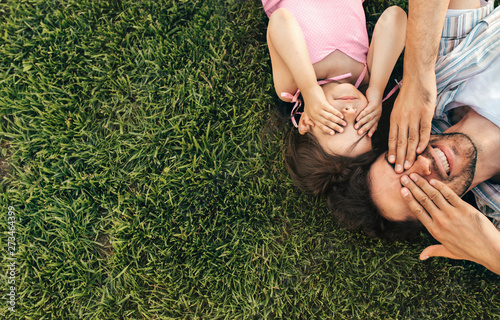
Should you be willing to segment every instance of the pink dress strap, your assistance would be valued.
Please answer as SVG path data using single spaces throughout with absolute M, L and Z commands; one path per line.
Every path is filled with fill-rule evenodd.
M 355 87 L 358 88 L 365 76 L 367 71 L 367 64 L 364 64 L 364 68 L 362 72 L 358 78 L 355 84 Z
M 401 88 L 402 82 L 402 80 L 398 82 L 395 78 L 396 86 L 383 98 L 382 102 L 386 101 L 389 97 L 393 95 L 397 90 Z

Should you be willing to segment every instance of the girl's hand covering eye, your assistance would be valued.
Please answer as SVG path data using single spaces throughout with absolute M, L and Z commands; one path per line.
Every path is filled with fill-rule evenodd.
M 358 134 L 362 135 L 368 132 L 368 136 L 372 137 L 377 128 L 382 112 L 382 94 L 377 90 L 371 89 L 373 88 L 368 88 L 366 92 L 366 97 L 368 101 L 367 107 L 360 113 L 356 119 L 355 129 L 358 130 Z
M 332 135 L 336 132 L 343 132 L 343 126 L 346 126 L 346 123 L 343 119 L 344 117 L 342 113 L 329 104 L 321 87 L 318 85 L 315 87 L 302 91 L 302 95 L 305 107 L 304 111 L 311 119 L 317 127 L 326 133 Z

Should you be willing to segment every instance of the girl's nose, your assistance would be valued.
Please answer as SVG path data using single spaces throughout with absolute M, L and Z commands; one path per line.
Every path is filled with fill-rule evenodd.
M 343 108 L 343 113 L 346 114 L 355 114 L 356 112 L 356 108 L 351 106 L 347 106 Z
M 419 155 L 416 160 L 411 169 L 411 172 L 413 172 L 417 173 L 422 176 L 427 176 L 431 174 L 431 160 L 422 155 Z
M 351 106 L 347 106 L 343 108 L 342 107 L 342 112 L 344 115 L 346 119 L 346 121 L 351 122 L 353 121 L 356 115 L 357 108 Z

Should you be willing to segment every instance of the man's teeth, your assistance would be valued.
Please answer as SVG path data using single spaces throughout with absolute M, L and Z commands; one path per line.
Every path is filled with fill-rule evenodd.
M 436 152 L 436 153 L 441 160 L 446 171 L 446 173 L 450 173 L 449 172 L 450 167 L 446 157 L 444 153 L 439 149 L 438 148 L 434 148 L 434 149 Z

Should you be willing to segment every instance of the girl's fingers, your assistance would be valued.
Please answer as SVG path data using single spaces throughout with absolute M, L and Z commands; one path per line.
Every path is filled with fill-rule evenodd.
M 346 122 L 340 118 L 326 111 L 324 111 L 321 115 L 322 119 L 321 120 L 323 124 L 324 125 L 338 132 L 343 132 L 343 128 L 341 131 L 341 126 L 346 126 Z
M 358 135 L 362 135 L 366 132 L 371 130 L 374 126 L 376 129 L 376 127 L 378 123 L 377 119 L 372 118 L 361 126 L 358 130 Z
M 371 137 L 376 130 L 378 125 L 378 122 L 380 118 L 380 114 L 376 112 L 372 112 L 374 113 L 369 114 L 358 122 L 358 124 L 357 122 L 354 128 L 358 130 L 358 134 L 361 135 L 365 133 L 366 132 L 368 132 L 369 136 Z
M 344 128 L 336 123 L 329 121 L 325 122 L 327 123 L 322 123 L 320 128 L 324 131 L 330 134 L 332 134 L 332 131 L 342 133 L 344 130 Z
M 373 113 L 374 113 L 375 110 L 376 109 L 369 105 L 357 116 L 356 121 L 357 122 L 359 122 L 363 120 L 363 118 L 364 118 Z
M 331 121 L 336 122 L 338 122 L 333 119 L 335 119 L 342 122 L 344 121 L 342 120 L 344 117 L 343 113 L 338 110 L 332 106 L 330 105 L 329 104 L 327 108 L 322 110 L 323 111 L 323 115 L 322 116 L 326 118 L 332 118 Z
M 378 121 L 376 121 L 374 125 L 371 128 L 368 133 L 368 136 L 371 138 L 377 129 L 378 125 Z
M 337 123 L 325 118 L 321 118 L 316 124 L 317 127 L 327 134 L 333 135 L 338 132 L 338 133 L 342 133 L 344 130 L 342 126 L 341 126 Z
M 356 122 L 360 122 L 369 112 L 367 111 L 368 107 L 366 108 L 360 113 L 356 119 Z
M 356 129 L 357 129 L 361 128 L 367 124 L 369 124 L 369 127 L 372 127 L 374 122 L 378 123 L 379 117 L 380 119 L 380 114 L 375 111 L 368 113 L 365 116 L 361 117 L 357 117 L 360 119 L 356 121 L 355 128 Z M 366 131 L 370 128 L 365 128 L 364 132 L 365 131 Z
M 333 135 L 335 134 L 335 130 L 334 130 L 328 126 L 325 125 L 321 123 L 318 123 L 317 127 L 321 130 L 326 134 Z
M 327 112 L 326 112 L 322 114 L 321 115 L 323 124 L 327 126 L 330 126 L 330 124 L 334 124 L 342 126 L 346 126 L 347 123 L 343 120 L 336 116 Z
M 369 115 L 366 116 L 362 118 L 358 121 L 356 123 L 354 127 L 355 129 L 359 129 L 363 127 L 366 123 L 370 122 L 373 118 L 373 116 L 369 114 Z

